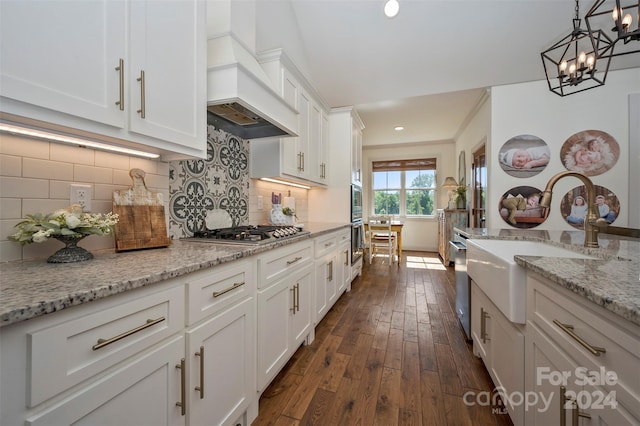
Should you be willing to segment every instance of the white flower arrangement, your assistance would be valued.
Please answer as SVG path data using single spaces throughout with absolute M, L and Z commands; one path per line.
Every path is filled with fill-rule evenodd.
M 8 238 L 23 245 L 33 243 L 40 243 L 45 241 L 51 237 L 64 236 L 75 238 L 80 238 L 90 235 L 99 235 L 104 236 L 113 234 L 113 226 L 119 221 L 119 216 L 110 212 L 105 214 L 99 213 L 83 213 L 80 205 L 74 204 L 65 209 L 61 209 L 45 215 L 38 213 L 26 216 L 24 220 L 14 227 L 19 231 L 9 236 Z

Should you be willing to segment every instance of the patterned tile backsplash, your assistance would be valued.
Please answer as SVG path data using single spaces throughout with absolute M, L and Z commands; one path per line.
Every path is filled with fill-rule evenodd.
M 227 211 L 232 219 L 233 226 L 247 224 L 249 220 L 249 191 L 250 187 L 249 168 L 249 142 L 233 135 L 216 129 L 210 124 L 208 128 L 207 159 L 170 162 L 169 175 L 170 182 L 169 221 L 169 235 L 174 238 L 192 236 L 194 232 L 205 228 L 205 219 L 208 211 L 214 209 L 222 209 Z

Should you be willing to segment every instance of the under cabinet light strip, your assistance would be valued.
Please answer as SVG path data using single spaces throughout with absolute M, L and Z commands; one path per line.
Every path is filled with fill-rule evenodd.
M 305 189 L 309 189 L 312 187 L 300 184 L 284 181 L 279 180 L 270 178 L 260 178 L 260 180 L 286 185 Z
M 74 145 L 115 152 L 131 155 L 154 159 L 161 156 L 158 154 L 152 153 L 111 145 L 101 143 L 57 134 L 39 130 L 2 123 L 0 123 L 0 132 L 1 132 L 54 142 L 64 143 Z

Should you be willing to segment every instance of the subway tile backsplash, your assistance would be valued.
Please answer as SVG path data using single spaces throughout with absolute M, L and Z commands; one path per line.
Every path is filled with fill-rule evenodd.
M 144 159 L 95 150 L 39 141 L 12 135 L 0 135 L 0 262 L 27 259 L 45 259 L 62 246 L 58 241 L 22 246 L 6 238 L 14 232 L 13 228 L 27 213 L 46 213 L 69 206 L 70 184 L 75 183 L 92 185 L 94 212 L 111 212 L 113 191 L 131 187 L 130 168 L 140 168 L 146 172 L 145 181 L 148 189 L 163 193 L 169 234 L 173 239 L 191 236 L 192 230 L 202 226 L 207 209 L 222 208 L 229 212 L 235 224 L 261 224 L 268 223 L 272 192 L 295 197 L 298 222 L 305 222 L 307 215 L 307 190 L 249 179 L 249 152 L 251 142 L 208 126 L 208 159 L 168 162 Z M 113 237 L 89 236 L 80 245 L 90 250 L 114 248 Z M 263 208 L 259 211 L 257 203 L 258 195 L 263 197 Z

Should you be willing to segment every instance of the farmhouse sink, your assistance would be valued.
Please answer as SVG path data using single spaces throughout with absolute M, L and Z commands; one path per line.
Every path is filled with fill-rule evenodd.
M 597 259 L 590 256 L 567 249 L 539 242 L 518 240 L 468 239 L 467 244 L 467 273 L 511 322 L 525 324 L 526 298 L 526 269 L 515 262 L 514 256 L 518 255 L 584 259 Z

